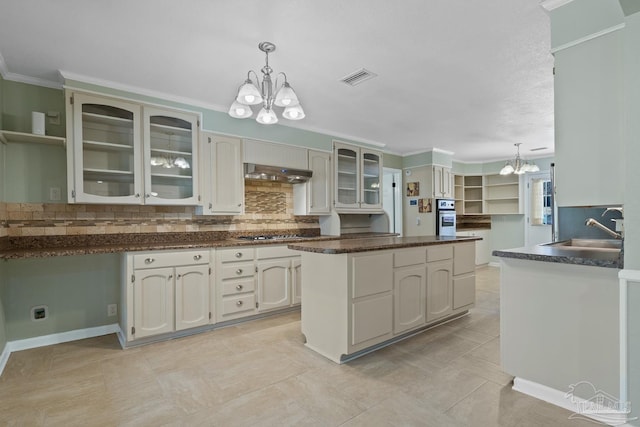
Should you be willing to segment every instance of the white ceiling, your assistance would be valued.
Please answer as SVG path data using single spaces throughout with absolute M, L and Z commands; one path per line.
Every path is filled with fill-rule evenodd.
M 3 0 L 0 9 L 0 70 L 9 78 L 61 82 L 58 70 L 187 99 L 226 112 L 249 68 L 258 71 L 264 64 L 264 54 L 256 48 L 260 41 L 273 41 L 278 48 L 269 58 L 275 72 L 285 71 L 308 116 L 299 122 L 279 121 L 284 124 L 366 142 L 384 144 L 385 150 L 402 155 L 437 148 L 454 152 L 454 160 L 473 162 L 512 158 L 515 153 L 514 142 L 522 143 L 521 152 L 525 159 L 553 154 L 553 59 L 549 51 L 549 19 L 537 0 L 326 0 L 322 1 L 276 0 L 269 1 L 251 0 L 120 0 L 98 1 L 74 0 Z M 363 66 L 379 76 L 352 88 L 338 80 Z M 530 149 L 548 147 L 534 153 Z

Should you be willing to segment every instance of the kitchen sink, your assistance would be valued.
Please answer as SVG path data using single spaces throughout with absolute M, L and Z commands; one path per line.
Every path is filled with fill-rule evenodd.
M 549 243 L 542 245 L 556 247 L 560 249 L 594 250 L 599 251 L 620 251 L 622 247 L 622 240 L 608 239 L 571 239 L 563 241 Z

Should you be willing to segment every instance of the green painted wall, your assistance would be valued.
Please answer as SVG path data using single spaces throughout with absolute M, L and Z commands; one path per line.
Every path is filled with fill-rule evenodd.
M 3 291 L 5 287 L 5 270 L 6 262 L 0 262 L 0 355 L 4 351 L 7 341 L 7 336 L 5 315 L 3 303 L 4 300 L 3 295 Z
M 2 119 L 3 129 L 14 131 L 31 133 L 32 128 L 31 117 L 33 111 L 45 112 L 56 112 L 60 114 L 59 124 L 52 124 L 47 118 L 45 121 L 45 129 L 47 135 L 64 137 L 66 135 L 65 128 L 66 124 L 65 119 L 65 113 L 64 98 L 62 90 L 48 88 L 5 80 L 3 84 L 2 115 Z
M 37 144 L 21 144 L 11 143 L 6 145 L 6 157 L 11 160 L 6 162 L 4 175 L 5 179 L 5 200 L 9 202 L 32 203 L 53 202 L 49 200 L 49 188 L 54 187 L 60 188 L 62 196 L 67 195 L 66 154 L 64 147 L 60 146 Z
M 407 156 L 403 158 L 402 167 L 405 168 L 420 167 L 418 166 L 431 165 L 433 161 L 432 151 L 427 151 L 429 152 L 425 152 Z
M 385 168 L 387 168 L 402 169 L 403 165 L 403 158 L 400 156 L 393 154 L 387 153 L 383 153 L 383 164 Z
M 115 254 L 25 259 L 21 260 L 11 260 L 5 263 L 5 283 L 3 287 L 2 300 L 12 302 L 5 305 L 7 339 L 11 341 L 79 329 L 117 323 L 117 317 L 107 317 L 107 304 L 120 303 L 120 255 Z M 49 310 L 49 318 L 41 321 L 31 321 L 30 316 L 31 307 L 38 305 L 47 305 Z

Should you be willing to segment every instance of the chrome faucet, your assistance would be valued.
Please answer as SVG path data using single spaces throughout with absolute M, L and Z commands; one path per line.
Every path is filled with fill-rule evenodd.
M 601 223 L 596 220 L 592 218 L 588 218 L 585 222 L 585 225 L 588 226 L 595 227 L 605 232 L 616 239 L 622 239 L 623 237 L 621 233 L 618 233 L 601 224 Z M 617 211 L 623 214 L 623 207 L 610 207 L 606 208 L 601 217 L 604 217 L 608 212 L 613 211 Z M 616 220 L 611 220 L 614 221 Z

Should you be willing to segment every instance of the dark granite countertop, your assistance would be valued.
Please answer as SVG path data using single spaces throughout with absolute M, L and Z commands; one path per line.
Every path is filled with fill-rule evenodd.
M 290 243 L 291 239 L 262 240 L 256 241 L 238 239 L 239 236 L 254 235 L 285 235 L 298 234 L 305 237 L 296 238 L 295 242 L 308 241 L 320 241 L 342 239 L 356 239 L 361 240 L 366 238 L 395 235 L 391 233 L 363 233 L 338 236 L 321 236 L 318 229 L 307 229 L 303 230 L 269 230 L 269 232 L 258 231 L 212 232 L 139 233 L 133 233 L 94 235 L 75 235 L 19 237 L 6 237 L 0 238 L 0 260 L 63 256 L 130 252 L 137 251 L 211 248 L 222 247 L 276 245 L 284 245 Z
M 325 241 L 312 241 L 289 243 L 287 248 L 301 251 L 328 254 L 339 254 L 363 252 L 380 250 L 446 244 L 468 241 L 483 240 L 478 237 L 456 237 L 434 236 L 417 236 L 413 237 L 386 237 L 345 239 Z
M 594 251 L 587 248 L 581 249 L 573 248 L 569 249 L 558 246 L 536 245 L 536 246 L 502 250 L 494 250 L 492 254 L 499 257 L 526 260 L 590 266 L 613 268 L 619 269 L 623 267 L 621 252 L 613 250 L 609 251 Z

